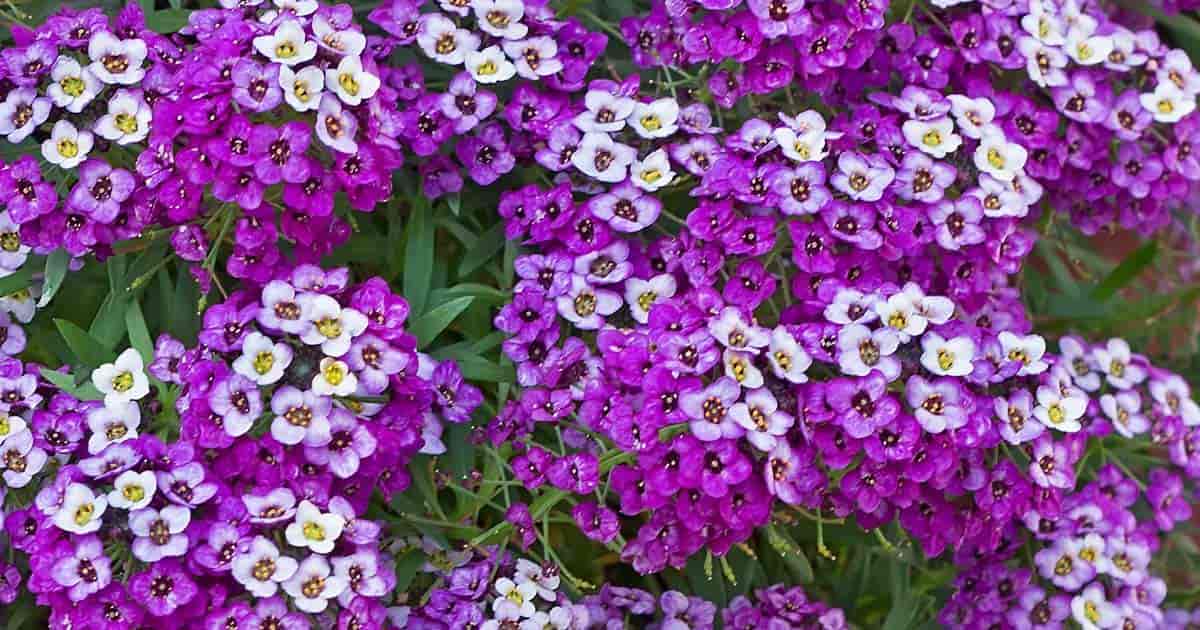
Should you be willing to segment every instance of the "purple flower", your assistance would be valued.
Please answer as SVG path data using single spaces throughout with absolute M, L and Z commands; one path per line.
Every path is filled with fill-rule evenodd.
M 595 456 L 589 453 L 576 453 L 554 460 L 546 471 L 546 476 L 552 485 L 560 489 L 580 494 L 589 494 L 598 486 L 598 462 Z
M 189 603 L 200 591 L 195 583 L 175 560 L 165 560 L 153 564 L 145 571 L 134 576 L 130 581 L 129 589 L 153 616 L 164 617 L 173 614 L 177 609 Z
M 466 168 L 471 179 L 480 185 L 488 185 L 494 182 L 502 175 L 511 171 L 515 164 L 515 158 L 509 150 L 503 129 L 498 123 L 490 123 L 479 128 L 475 134 L 460 139 L 455 148 L 456 155 Z
M 679 406 L 691 419 L 689 425 L 693 434 L 702 441 L 710 442 L 726 438 L 740 438 L 744 432 L 730 412 L 741 395 L 741 389 L 736 380 L 724 375 L 702 390 L 693 390 L 682 393 L 679 400 Z
M 729 491 L 731 487 L 741 483 L 752 475 L 753 469 L 749 459 L 738 447 L 736 440 L 722 439 L 710 442 L 699 442 L 689 436 L 682 436 L 678 438 L 686 448 L 682 451 L 680 459 L 680 482 L 684 487 L 695 488 L 714 498 L 724 497 Z
M 69 203 L 72 208 L 101 223 L 111 223 L 121 211 L 121 206 L 131 195 L 135 187 L 135 181 L 131 173 L 123 169 L 115 169 L 104 161 L 92 159 L 85 162 L 78 167 L 79 180 L 70 193 Z
M 883 374 L 877 371 L 873 371 L 866 376 L 854 379 L 838 378 L 830 381 L 825 389 L 825 396 L 831 408 L 841 416 L 841 424 L 850 436 L 859 439 L 869 436 L 892 421 L 899 414 L 900 404 L 886 391 L 887 382 Z
M 607 543 L 614 539 L 619 532 L 619 524 L 617 514 L 605 506 L 599 506 L 593 502 L 583 502 L 576 505 L 572 511 L 572 516 L 582 531 L 588 538 L 603 543 Z
M 304 154 L 310 142 L 311 133 L 307 126 L 297 121 L 291 121 L 277 128 L 270 125 L 258 125 L 251 132 L 249 142 L 251 155 L 255 156 L 254 167 L 257 178 L 267 186 L 283 181 L 294 184 L 302 184 L 310 178 L 310 163 Z
M 112 581 L 111 563 L 104 553 L 100 539 L 92 534 L 76 539 L 73 551 L 55 561 L 51 570 L 54 582 L 67 589 L 67 594 L 72 602 L 78 602 L 107 587 Z M 10 577 L 9 573 L 5 573 L 4 578 Z M 14 590 L 17 584 L 11 584 Z M 19 583 L 19 573 L 16 579 Z
M 234 87 L 232 92 L 234 101 L 253 112 L 262 112 L 274 109 L 282 102 L 283 95 L 279 81 L 279 64 L 271 64 L 261 65 L 248 59 L 240 59 L 234 64 L 231 75 Z
M 932 381 L 914 375 L 907 381 L 905 393 L 907 402 L 914 411 L 915 418 L 927 432 L 937 434 L 947 430 L 955 430 L 966 425 L 969 413 L 974 405 L 969 395 L 962 389 L 954 378 L 945 377 Z
M 326 444 L 318 447 L 306 446 L 304 450 L 306 458 L 312 463 L 321 466 L 327 466 L 334 475 L 341 479 L 348 479 L 358 471 L 362 460 L 375 453 L 378 442 L 366 426 L 359 422 L 353 414 L 341 408 L 334 408 L 330 413 L 329 420 L 331 440 Z

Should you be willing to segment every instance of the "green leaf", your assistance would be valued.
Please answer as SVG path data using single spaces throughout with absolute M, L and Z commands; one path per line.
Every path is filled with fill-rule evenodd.
M 467 250 L 459 266 L 458 273 L 458 278 L 465 278 L 496 255 L 506 244 L 503 222 L 497 224 L 487 231 L 479 235 L 472 247 Z
M 190 10 L 175 8 L 150 12 L 145 15 L 146 27 L 153 31 L 162 34 L 170 34 L 176 32 L 188 24 L 188 17 L 190 14 Z
M 424 564 L 426 559 L 425 555 L 418 549 L 412 549 L 402 554 L 396 561 L 395 572 L 396 579 L 395 586 L 395 592 L 403 593 L 412 582 L 418 571 Z
M 811 564 L 804 552 L 792 537 L 783 527 L 776 525 L 769 525 L 764 531 L 769 548 L 778 554 L 798 582 L 805 584 L 813 581 L 814 575 Z
M 725 607 L 728 603 L 724 577 L 719 568 L 713 566 L 713 559 L 710 554 L 702 553 L 696 553 L 689 558 L 686 567 L 686 573 L 694 593 L 699 596 L 715 604 L 719 609 Z
M 69 253 L 63 249 L 57 249 L 47 257 L 42 295 L 38 303 L 39 308 L 45 307 L 59 291 L 67 274 L 70 257 Z
M 32 283 L 33 273 L 32 266 L 28 262 L 20 268 L 7 276 L 0 278 L 0 296 L 7 296 L 28 288 Z
M 110 350 L 114 349 L 126 334 L 125 312 L 127 308 L 126 304 L 128 300 L 123 293 L 109 293 L 100 307 L 89 328 L 89 334 Z
M 147 365 L 153 360 L 154 344 L 146 323 L 141 307 L 135 299 L 130 304 L 125 313 L 125 321 L 131 346 L 137 350 Z
M 1156 240 L 1152 240 L 1131 253 L 1098 284 L 1091 292 L 1092 297 L 1101 301 L 1109 299 L 1119 290 L 1125 287 L 1152 263 L 1157 253 L 1158 244 Z
M 420 347 L 424 348 L 452 323 L 460 314 L 468 308 L 475 298 L 470 295 L 453 299 L 438 306 L 413 321 L 410 327 L 410 332 L 416 336 Z
M 45 379 L 64 391 L 80 400 L 99 400 L 104 397 L 89 380 L 77 385 L 72 375 L 65 373 L 50 370 L 44 367 L 41 370 L 41 374 Z
M 115 356 L 112 351 L 106 348 L 94 337 L 74 323 L 66 320 L 57 318 L 53 320 L 57 328 L 71 350 L 83 365 L 91 369 L 113 360 Z
M 410 309 L 413 314 L 424 313 L 432 281 L 435 232 L 429 216 L 429 208 L 427 202 L 414 203 L 408 220 L 402 285 L 404 294 L 410 305 Z

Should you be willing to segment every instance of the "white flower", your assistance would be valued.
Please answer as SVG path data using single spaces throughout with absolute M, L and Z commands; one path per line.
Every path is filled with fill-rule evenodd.
M 273 62 L 288 66 L 296 66 L 307 62 L 315 57 L 317 52 L 317 43 L 309 40 L 302 26 L 296 20 L 285 20 L 277 26 L 272 34 L 258 36 L 253 39 L 253 48 Z
M 1085 391 L 1093 392 L 1101 387 L 1100 375 L 1095 372 L 1096 366 L 1092 356 L 1076 338 L 1064 335 L 1059 341 L 1061 364 L 1067 368 L 1075 384 Z
M 747 440 L 760 451 L 769 452 L 774 449 L 780 437 L 785 435 L 794 424 L 794 417 L 778 410 L 778 402 L 774 395 L 766 388 L 758 388 L 747 394 L 744 402 L 739 402 L 730 407 L 729 414 L 745 430 Z
M 762 387 L 765 381 L 761 371 L 754 365 L 754 355 L 750 353 L 728 348 L 723 351 L 722 357 L 725 374 L 736 381 L 742 387 L 746 389 L 753 389 Z
M 327 554 L 333 550 L 336 541 L 341 535 L 346 520 L 336 513 L 322 513 L 319 508 L 308 500 L 300 501 L 296 512 L 295 519 L 285 530 L 285 537 L 290 545 L 301 548 L 307 548 L 316 553 Z
M 498 46 L 492 45 L 482 50 L 469 52 L 465 57 L 465 65 L 472 78 L 482 84 L 492 84 L 506 81 L 516 75 L 516 67 L 511 63 Z
M 826 306 L 823 313 L 826 319 L 833 323 L 842 324 L 860 323 L 865 324 L 876 320 L 878 315 L 873 306 L 879 298 L 874 294 L 866 294 L 855 289 L 842 288 L 835 294 L 833 302 Z
M 678 102 L 674 98 L 666 97 L 647 103 L 637 103 L 629 120 L 629 124 L 640 137 L 648 139 L 663 138 L 670 136 L 678 129 L 678 120 L 680 109 Z
M 573 122 L 577 128 L 586 133 L 611 133 L 623 129 L 627 120 L 638 106 L 636 101 L 626 96 L 616 95 L 608 91 L 600 90 L 589 90 L 585 96 L 585 110 L 576 115 Z
M 1060 49 L 1045 44 L 1032 37 L 1021 37 L 1018 42 L 1018 49 L 1020 53 L 1026 60 L 1026 69 L 1029 76 L 1037 85 L 1044 88 L 1066 85 L 1068 81 L 1067 76 L 1063 69 L 1067 66 L 1068 58 Z
M 324 75 L 319 68 L 312 66 L 306 67 L 296 71 L 287 66 L 280 66 L 279 75 L 279 82 L 282 89 L 285 101 L 296 111 L 305 111 L 316 110 L 319 106 L 325 85 Z
M 597 330 L 603 325 L 605 317 L 617 311 L 622 306 L 622 300 L 619 294 L 608 290 L 598 289 L 590 285 L 583 276 L 573 273 L 571 286 L 566 295 L 556 297 L 556 305 L 558 313 L 577 327 L 583 330 Z
M 948 340 L 934 332 L 928 332 L 921 339 L 921 343 L 923 352 L 920 359 L 925 369 L 934 374 L 941 376 L 965 376 L 973 372 L 973 364 L 976 348 L 974 341 L 970 338 L 965 336 L 955 337 Z
M 105 396 L 104 401 L 106 407 L 115 407 L 133 401 L 139 400 L 149 393 L 149 383 L 144 368 L 142 357 L 135 349 L 129 348 L 122 352 L 114 362 L 104 364 L 94 370 L 91 376 L 94 386 Z
M 294 387 L 285 385 L 276 390 L 271 401 L 271 409 L 275 416 L 271 425 L 271 435 L 282 444 L 293 445 L 303 442 L 307 446 L 317 447 L 330 443 L 330 426 L 328 421 L 329 401 L 310 391 L 302 392 Z
M 1112 423 L 1114 430 L 1121 435 L 1127 438 L 1131 438 L 1146 431 L 1149 427 L 1149 422 L 1141 413 L 1141 396 L 1135 391 L 1126 391 L 1115 394 L 1105 394 L 1099 398 L 1100 408 Z
M 44 466 L 48 458 L 47 453 L 42 449 L 34 446 L 32 432 L 26 428 L 17 432 L 13 432 L 3 441 L 0 453 L 0 469 L 6 485 L 11 488 L 21 488 L 28 484 L 32 479 Z
M 648 322 L 650 308 L 657 302 L 674 296 L 678 285 L 673 275 L 669 274 L 660 274 L 648 280 L 644 280 L 637 278 L 628 278 L 625 284 L 625 301 L 629 306 L 631 314 L 636 321 L 643 324 Z
M 419 452 L 423 454 L 432 455 L 439 455 L 446 452 L 446 446 L 442 439 L 444 427 L 436 416 L 432 412 L 426 411 L 423 415 L 421 438 L 422 438 L 422 446 Z
M 4 296 L 0 296 L 0 310 L 12 314 L 20 323 L 29 323 L 36 313 L 37 307 L 34 290 L 30 287 Z M 1 211 L 0 216 L 0 250 L 7 254 L 16 254 L 23 264 L 24 257 L 29 253 L 30 247 L 21 243 L 19 235 L 19 227 L 12 221 L 7 211 Z M 0 269 L 7 266 L 4 256 L 0 256 Z
M 345 362 L 329 357 L 321 360 L 319 370 L 313 378 L 311 388 L 314 393 L 324 396 L 348 396 L 354 393 L 358 386 L 357 376 L 351 372 L 348 366 Z
M 938 325 L 946 323 L 953 316 L 955 309 L 953 301 L 943 296 L 927 296 L 918 285 L 912 282 L 907 282 L 901 291 L 909 296 L 916 308 L 917 313 L 931 323 Z
M 984 129 L 991 124 L 995 117 L 995 107 L 991 100 L 983 97 L 973 98 L 958 94 L 952 94 L 947 97 L 951 104 L 951 111 L 960 132 L 965 136 L 976 139 L 981 137 Z
M 1157 122 L 1168 123 L 1174 123 L 1196 110 L 1196 99 L 1180 90 L 1175 84 L 1168 82 L 1158 84 L 1153 92 L 1139 95 L 1139 100 L 1144 108 L 1151 113 Z
M 1192 400 L 1189 386 L 1179 375 L 1172 375 L 1163 380 L 1155 379 L 1149 383 L 1148 388 L 1153 399 L 1160 405 L 1164 406 L 1170 415 L 1180 415 L 1186 427 L 1200 425 L 1200 406 Z
M 530 581 L 519 584 L 506 577 L 501 577 L 495 581 L 494 589 L 499 596 L 493 601 L 493 609 L 496 613 L 503 607 L 512 606 L 516 614 L 519 618 L 527 618 L 533 616 L 536 611 L 534 600 L 537 595 L 538 589 L 536 584 Z
M 528 32 L 528 27 L 520 22 L 524 15 L 524 3 L 519 0 L 473 0 L 472 7 L 477 18 L 477 23 L 480 28 L 489 34 L 509 40 L 518 40 L 524 37 Z
M 874 309 L 880 321 L 886 326 L 896 331 L 902 343 L 922 334 L 928 325 L 928 320 L 918 311 L 920 295 L 915 296 L 902 291 L 890 296 L 885 300 L 880 300 L 874 303 Z
M 902 126 L 902 133 L 910 145 L 931 156 L 940 159 L 957 150 L 962 143 L 961 136 L 955 133 L 953 120 L 944 116 L 931 121 L 915 120 L 908 120 Z
M 42 155 L 47 161 L 64 169 L 72 169 L 81 163 L 88 155 L 93 146 L 94 139 L 92 133 L 88 131 L 79 131 L 67 119 L 60 119 L 53 127 L 50 137 L 42 143 Z
M 301 340 L 308 345 L 320 345 L 326 355 L 332 357 L 340 357 L 348 351 L 353 338 L 363 333 L 367 326 L 367 319 L 363 314 L 353 308 L 344 308 L 333 298 L 327 295 L 311 293 L 300 296 L 299 300 L 304 303 L 303 308 L 313 325 L 301 335 Z
M 274 3 L 278 9 L 277 14 L 290 15 L 298 17 L 302 17 L 310 15 L 317 11 L 320 5 L 317 0 L 274 0 Z
M 152 508 L 144 508 L 131 513 L 129 519 L 130 530 L 137 537 L 133 544 L 134 556 L 145 562 L 157 562 L 163 558 L 183 556 L 188 546 L 188 537 L 183 532 L 191 522 L 191 512 L 187 507 L 176 505 L 168 505 L 159 510 Z
M 672 169 L 665 149 L 659 148 L 651 153 L 643 160 L 634 162 L 631 168 L 631 179 L 635 186 L 649 192 L 654 192 L 670 184 L 675 177 L 675 173 Z
M 1067 55 L 1077 63 L 1081 65 L 1094 65 L 1104 62 L 1114 47 L 1114 40 L 1108 35 L 1095 35 L 1082 29 L 1073 28 L 1068 31 L 1064 47 Z
M 1120 609 L 1106 599 L 1104 587 L 1100 582 L 1093 582 L 1071 600 L 1071 607 L 1072 615 L 1076 622 L 1080 624 L 1081 630 L 1098 630 L 1116 628 L 1121 620 Z
M 22 417 L 5 413 L 0 413 L 0 446 L 4 445 L 6 440 L 10 437 L 20 434 L 26 429 L 27 424 Z
M 1018 143 L 1009 142 L 1001 130 L 990 124 L 983 132 L 980 142 L 974 153 L 974 163 L 979 170 L 990 175 L 998 180 L 1006 182 L 1013 180 L 1023 168 L 1027 160 L 1028 154 L 1026 149 Z
M 242 354 L 232 363 L 235 371 L 260 385 L 269 385 L 278 381 L 292 361 L 293 352 L 290 346 L 283 342 L 276 343 L 270 338 L 258 332 L 251 332 L 243 341 Z
M 718 342 L 724 346 L 757 354 L 760 350 L 770 342 L 770 338 L 766 330 L 758 326 L 747 323 L 743 318 L 741 310 L 732 306 L 727 306 L 722 309 L 717 318 L 710 318 L 707 326 L 708 330 Z
M 478 49 L 480 42 L 479 36 L 465 29 L 461 29 L 450 19 L 439 13 L 428 13 L 421 16 L 416 41 L 421 48 L 431 59 L 449 65 L 458 65 L 463 63 L 467 54 Z
M 1035 417 L 1043 424 L 1050 428 L 1067 433 L 1077 432 L 1083 427 L 1079 421 L 1086 410 L 1088 401 L 1077 389 L 1064 396 L 1059 388 L 1043 386 L 1038 388 L 1036 397 L 1038 404 L 1033 411 Z
M 91 36 L 88 45 L 88 56 L 92 63 L 87 67 L 93 75 L 102 82 L 108 84 L 132 85 L 141 81 L 145 73 L 142 66 L 147 54 L 147 48 L 144 41 L 136 38 L 121 40 L 108 31 L 99 31 Z
M 108 493 L 107 498 L 109 505 L 116 508 L 131 510 L 137 510 L 148 506 L 151 502 L 155 495 L 157 487 L 156 477 L 153 471 L 138 472 L 131 470 L 127 470 L 119 475 L 114 482 L 114 489 Z
M 90 70 L 83 67 L 72 57 L 62 55 L 57 60 L 51 71 L 51 82 L 47 89 L 47 94 L 56 106 L 63 108 L 72 113 L 79 113 L 90 103 L 103 88 L 103 84 Z
M 351 29 L 339 30 L 323 15 L 319 14 L 313 17 L 311 24 L 312 32 L 321 47 L 341 55 L 359 55 L 366 49 L 366 38 L 361 32 Z
M 840 135 L 827 133 L 826 122 L 818 112 L 807 110 L 794 117 L 790 117 L 780 114 L 785 126 L 773 130 L 771 135 L 786 157 L 796 162 L 819 161 L 828 155 L 825 141 Z
M 317 613 L 324 611 L 328 605 L 328 600 L 335 598 L 343 592 L 348 586 L 346 579 L 331 574 L 331 568 L 328 561 L 322 555 L 311 555 L 301 562 L 294 575 L 283 584 L 284 590 L 291 596 L 297 608 L 304 612 Z
M 1022 365 L 1018 372 L 1018 375 L 1038 374 L 1046 370 L 1048 365 L 1042 358 L 1045 352 L 1045 340 L 1041 336 L 1034 334 L 1019 336 L 1007 331 L 1001 331 L 998 336 L 1005 358 L 1010 361 L 1019 361 Z
M 1029 204 L 1024 197 L 1009 187 L 1009 183 L 997 179 L 986 173 L 980 173 L 977 186 L 969 190 L 965 194 L 976 197 L 983 207 L 984 215 L 988 217 L 1024 217 L 1028 212 Z
M 91 433 L 88 442 L 88 452 L 93 455 L 100 453 L 109 445 L 126 441 L 137 437 L 140 424 L 140 409 L 136 402 L 125 402 L 112 406 L 98 407 L 87 412 L 87 426 Z
M 277 592 L 279 584 L 294 576 L 297 572 L 298 564 L 293 558 L 281 555 L 274 543 L 262 536 L 256 536 L 251 542 L 247 550 L 236 555 L 231 562 L 231 572 L 234 578 L 254 596 L 260 598 L 272 597 Z
M 365 99 L 371 98 L 381 85 L 378 77 L 364 70 L 359 56 L 346 56 L 341 59 L 336 69 L 326 69 L 326 83 L 335 94 L 345 103 L 352 106 L 358 105 Z
M 1128 343 L 1119 338 L 1113 338 L 1108 341 L 1105 347 L 1098 347 L 1093 350 L 1093 356 L 1100 371 L 1104 373 L 1109 384 L 1119 389 L 1127 389 L 1131 388 L 1144 380 L 1146 376 L 1145 369 L 1132 361 L 1132 355 Z
M 151 107 L 137 94 L 122 88 L 109 100 L 107 113 L 96 122 L 95 131 L 102 137 L 121 145 L 125 145 L 140 141 L 148 135 L 152 116 Z
M 86 485 L 79 483 L 70 483 L 65 490 L 62 503 L 58 510 L 53 516 L 53 522 L 60 529 L 71 534 L 88 534 L 99 530 L 102 524 L 101 518 L 107 507 L 107 499 L 103 496 L 98 496 Z
M 1021 18 L 1020 23 L 1023 29 L 1038 41 L 1049 46 L 1060 46 L 1066 42 L 1064 35 L 1065 26 L 1057 16 L 1046 12 L 1039 2 L 1030 2 L 1030 13 Z
M 581 172 L 601 182 L 612 183 L 620 182 L 626 178 L 628 167 L 636 157 L 636 151 L 632 147 L 616 142 L 606 133 L 589 133 L 584 135 L 577 150 L 571 155 L 571 161 Z
M 861 324 L 851 324 L 843 327 L 839 333 L 837 344 L 838 348 L 837 359 L 840 368 L 843 373 L 855 376 L 864 376 L 875 370 L 880 371 L 889 382 L 896 379 L 900 373 L 901 367 L 899 361 L 891 357 L 899 347 L 899 338 L 895 331 L 887 327 L 872 330 Z
M 536 80 L 541 77 L 552 75 L 562 70 L 563 64 L 557 57 L 557 42 L 549 36 L 537 36 L 518 41 L 504 41 L 501 45 L 504 51 L 514 63 L 519 75 L 530 80 Z
M 32 88 L 18 88 L 9 92 L 5 99 L 0 105 L 0 135 L 4 135 L 10 143 L 20 143 L 48 118 L 52 105 L 49 99 L 38 96 L 36 90 Z
M 792 383 L 803 383 L 809 381 L 806 372 L 812 362 L 810 355 L 802 348 L 791 333 L 784 326 L 777 326 L 771 333 L 770 341 L 767 351 L 767 357 L 773 371 L 776 376 Z
M 558 595 L 557 591 L 561 582 L 560 574 L 554 565 L 548 565 L 544 569 L 541 565 L 520 557 L 517 562 L 514 577 L 518 584 L 533 583 L 537 588 L 537 595 L 547 602 L 554 602 L 558 600 Z

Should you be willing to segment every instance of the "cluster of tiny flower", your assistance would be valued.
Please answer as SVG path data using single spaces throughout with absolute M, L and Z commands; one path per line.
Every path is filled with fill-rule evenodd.
M 633 47 L 633 60 L 645 68 L 665 69 L 667 76 L 695 71 L 719 106 L 729 108 L 747 96 L 786 91 L 790 102 L 805 95 L 792 93 L 792 83 L 817 94 L 823 104 L 852 116 L 858 137 L 877 137 L 882 144 L 899 135 L 887 124 L 880 126 L 876 95 L 894 89 L 896 76 L 907 86 L 955 90 L 994 104 L 976 114 L 1000 119 L 1010 141 L 1017 143 L 1028 173 L 1038 180 L 1056 206 L 1070 211 L 1074 223 L 1091 234 L 1116 222 L 1148 233 L 1170 222 L 1170 211 L 1200 179 L 1195 145 L 1200 117 L 1193 115 L 1200 77 L 1183 50 L 1168 48 L 1146 20 L 1138 30 L 1126 27 L 1128 13 L 1116 17 L 1101 4 L 1066 0 L 1033 0 L 1029 2 L 935 0 L 932 7 L 916 2 L 903 21 L 886 24 L 887 0 L 865 0 L 838 7 L 792 0 L 656 2 L 647 15 L 624 18 L 620 29 Z M 998 76 L 1011 76 L 1013 88 L 1004 88 Z
M 514 168 L 518 159 L 534 157 L 548 165 L 558 160 L 551 135 L 562 116 L 569 94 L 581 90 L 591 67 L 605 47 L 607 37 L 583 28 L 577 18 L 558 19 L 548 3 L 505 0 L 443 1 L 434 12 L 422 13 L 423 0 L 390 0 L 371 12 L 370 19 L 390 34 L 378 48 L 378 60 L 385 84 L 397 90 L 404 109 L 396 116 L 395 127 L 410 151 L 423 158 L 419 168 L 425 194 L 432 199 L 463 189 L 463 172 L 478 185 L 489 185 Z M 397 68 L 387 65 L 392 47 L 418 47 L 427 58 L 445 66 L 460 68 L 442 92 L 426 89 L 423 67 L 415 63 Z M 507 104 L 488 88 L 506 83 L 512 83 Z M 453 145 L 453 157 L 439 150 Z
M 1097 440 L 1109 435 L 1131 440 L 1147 434 L 1151 439 L 1139 447 L 1169 452 L 1169 460 L 1150 468 L 1146 480 L 1138 477 L 1116 457 L 1110 456 L 1089 483 L 1077 487 L 1074 472 L 1087 451 L 1086 439 L 1069 439 L 1053 443 L 1039 436 L 1024 448 L 1033 492 L 1018 517 L 1032 542 L 1032 565 L 1017 556 L 1019 543 L 985 557 L 965 560 L 964 570 L 956 579 L 957 591 L 941 614 L 941 622 L 957 627 L 1003 623 L 1016 628 L 1057 628 L 1070 616 L 1084 629 L 1170 627 L 1170 617 L 1182 614 L 1162 609 L 1168 585 L 1149 571 L 1153 554 L 1162 547 L 1162 538 L 1192 515 L 1184 478 L 1200 479 L 1200 411 L 1181 377 L 1151 366 L 1119 339 L 1091 347 L 1072 337 L 1061 339 L 1062 352 L 1051 372 L 1059 372 L 1047 385 L 1057 390 L 1056 394 L 1039 387 L 1036 404 L 1024 391 L 996 401 L 996 415 L 1011 424 L 1007 433 L 1022 433 L 1012 422 L 1028 414 L 1030 406 L 1058 399 L 1065 418 L 1077 416 L 1080 433 Z
M 161 35 L 147 28 L 140 5 L 132 3 L 110 22 L 101 9 L 63 10 L 33 31 L 18 31 L 17 44 L 2 52 L 4 79 L 13 86 L 0 105 L 0 132 L 16 143 L 30 137 L 40 140 L 45 161 L 58 168 L 42 169 L 34 156 L 24 155 L 0 172 L 7 210 L 0 218 L 0 268 L 11 269 L 31 250 L 44 254 L 61 246 L 74 256 L 108 252 L 115 241 L 145 236 L 151 229 L 179 226 L 170 234 L 175 252 L 186 261 L 201 262 L 222 219 L 235 220 L 230 275 L 264 283 L 280 265 L 279 234 L 295 244 L 299 262 L 314 262 L 348 237 L 350 227 L 333 213 L 335 193 L 344 192 L 353 208 L 369 210 L 391 194 L 391 172 L 403 161 L 397 142 L 372 111 L 395 101 L 394 92 L 384 89 L 350 5 L 323 6 L 314 1 L 265 3 L 258 1 L 192 12 L 187 26 L 177 34 Z M 214 213 L 207 195 L 226 205 Z
M 454 363 L 438 363 L 415 351 L 415 339 L 402 328 L 409 308 L 380 278 L 350 286 L 347 271 L 302 266 L 256 291 L 241 291 L 205 312 L 199 346 L 190 349 L 168 336 L 159 337 L 152 364 L 131 349 L 91 374 L 103 402 L 81 402 L 60 393 L 51 394 L 15 361 L 6 362 L 0 389 L 5 415 L 0 427 L 0 460 L 6 487 L 38 489 L 32 505 L 16 504 L 4 523 L 13 546 L 27 555 L 31 573 L 26 585 L 51 612 L 55 627 L 132 627 L 154 618 L 219 627 L 307 627 L 312 615 L 336 615 L 342 627 L 375 627 L 394 582 L 391 559 L 381 551 L 382 526 L 364 516 L 373 492 L 389 496 L 408 487 L 407 462 L 416 452 L 442 453 L 441 422 L 465 420 L 480 401 L 479 391 L 463 384 Z M 158 399 L 175 401 L 177 416 Z

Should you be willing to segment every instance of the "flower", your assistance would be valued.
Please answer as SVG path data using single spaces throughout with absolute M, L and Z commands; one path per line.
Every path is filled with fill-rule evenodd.
M 121 89 L 109 100 L 107 112 L 96 122 L 95 131 L 100 136 L 121 145 L 126 145 L 141 141 L 149 135 L 152 112 L 148 104 L 139 96 L 128 90 Z
M 285 529 L 285 537 L 290 545 L 300 548 L 307 548 L 317 554 L 328 554 L 333 550 L 335 543 L 342 533 L 345 522 L 342 516 L 334 513 L 323 513 L 311 502 L 304 500 L 298 505 L 294 521 Z
M 128 470 L 119 474 L 113 482 L 114 489 L 107 495 L 108 506 L 133 511 L 147 507 L 154 498 L 157 487 L 156 477 L 152 471 L 139 472 Z
M 301 561 L 293 576 L 283 583 L 284 590 L 292 596 L 294 604 L 303 612 L 318 613 L 326 609 L 329 601 L 342 593 L 348 586 L 345 579 L 332 575 L 329 563 L 323 556 L 313 554 Z
M 277 343 L 261 333 L 254 332 L 247 335 L 243 341 L 241 355 L 233 363 L 234 371 L 260 385 L 269 385 L 278 381 L 292 362 L 293 352 L 290 346 L 281 342 Z
M 325 86 L 325 75 L 318 67 L 309 66 L 296 70 L 289 66 L 285 65 L 280 67 L 278 77 L 284 100 L 294 109 L 298 112 L 312 111 L 318 109 Z
M 326 69 L 325 84 L 347 105 L 354 106 L 359 104 L 375 95 L 380 86 L 380 81 L 377 76 L 364 70 L 361 59 L 357 56 L 346 56 L 341 59 L 336 68 Z
M 61 504 L 53 516 L 53 522 L 60 529 L 71 534 L 86 534 L 98 531 L 102 524 L 102 517 L 108 505 L 107 500 L 104 496 L 97 496 L 92 489 L 82 483 L 71 483 L 66 487 Z
M 142 67 L 147 55 L 147 46 L 143 40 L 138 38 L 120 39 L 108 31 L 99 31 L 92 35 L 87 45 L 87 54 L 91 62 L 87 69 L 95 77 L 105 84 L 133 85 L 142 81 L 146 71 Z
M 249 544 L 246 550 L 237 554 L 232 561 L 232 576 L 255 597 L 264 598 L 273 596 L 277 591 L 280 584 L 292 578 L 297 572 L 298 564 L 294 559 L 282 555 L 271 541 L 261 536 L 256 536 Z
M 923 367 L 932 373 L 941 376 L 967 376 L 973 371 L 974 367 L 972 363 L 976 352 L 975 342 L 969 337 L 956 337 L 948 340 L 933 332 L 929 332 L 921 337 L 922 352 L 920 360 Z
M 82 67 L 74 58 L 64 55 L 56 60 L 50 74 L 51 82 L 47 88 L 47 94 L 55 106 L 66 109 L 70 113 L 80 113 L 99 93 L 103 87 L 101 81 L 87 68 Z
M 132 548 L 133 554 L 142 561 L 150 563 L 157 562 L 163 558 L 182 556 L 188 548 L 188 537 L 183 533 L 191 521 L 191 511 L 185 506 L 169 505 L 159 509 L 146 507 L 131 512 L 129 516 L 130 531 L 136 536 Z
M 12 143 L 20 143 L 31 134 L 41 124 L 46 121 L 49 116 L 51 104 L 49 99 L 37 96 L 37 92 L 32 88 L 19 88 L 9 92 L 4 101 L 0 103 L 0 132 Z
M 87 411 L 87 425 L 91 433 L 88 442 L 87 452 L 94 455 L 103 451 L 111 444 L 115 444 L 137 438 L 141 417 L 140 409 L 135 402 L 125 402 L 93 409 Z
M 85 160 L 93 147 L 93 135 L 87 131 L 79 131 L 68 120 L 59 120 L 54 125 L 50 137 L 42 142 L 42 155 L 49 162 L 65 169 L 71 169 L 77 166 Z
M 474 80 L 482 84 L 491 84 L 503 82 L 512 78 L 517 72 L 516 66 L 508 60 L 499 46 L 493 45 L 480 50 L 468 52 L 464 58 L 465 67 Z
M 130 348 L 123 351 L 113 363 L 106 363 L 93 370 L 91 377 L 93 385 L 103 394 L 106 407 L 114 408 L 130 402 L 139 400 L 149 394 L 149 383 L 141 355 L 134 349 Z
M 283 20 L 271 34 L 257 36 L 253 38 L 253 46 L 255 50 L 272 62 L 288 66 L 297 66 L 305 63 L 313 59 L 317 52 L 317 43 L 308 39 L 299 22 L 295 20 Z

